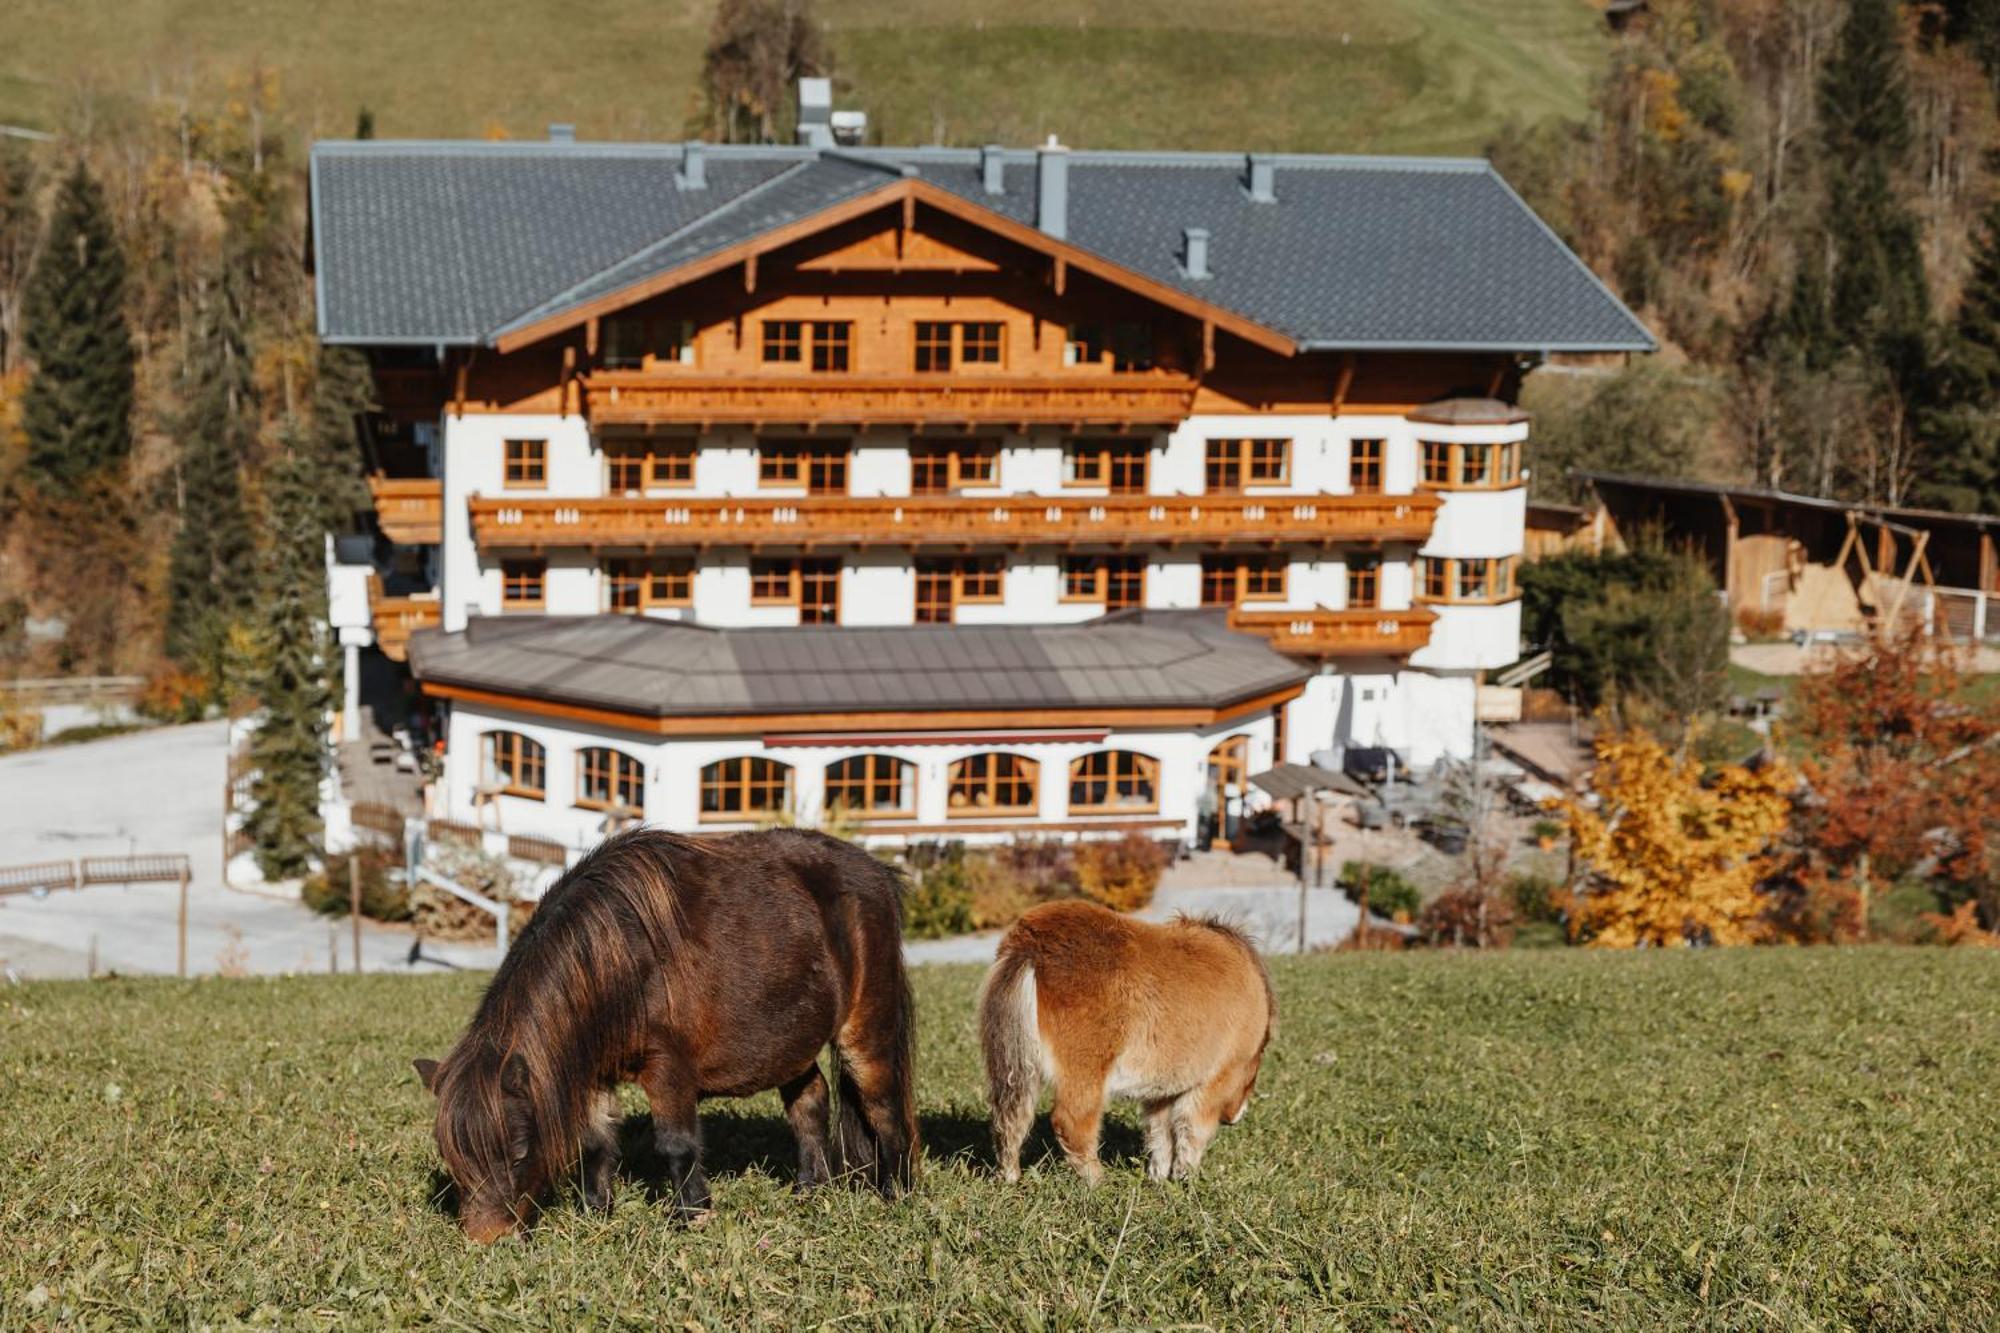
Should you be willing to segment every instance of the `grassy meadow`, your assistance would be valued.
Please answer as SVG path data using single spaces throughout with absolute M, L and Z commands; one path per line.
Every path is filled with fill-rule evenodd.
M 1505 117 L 1579 116 L 1608 46 L 1599 9 L 1585 0 L 1234 0 L 1226 5 L 1125 0 L 926 0 L 818 0 L 843 85 L 841 104 L 866 108 L 881 142 L 1030 143 L 1053 131 L 1077 146 L 1416 152 L 1476 152 Z M 549 0 L 504 0 L 476 7 L 342 0 L 307 6 L 278 0 L 12 0 L 0 44 L 0 122 L 47 128 L 171 117 L 184 98 L 200 111 L 258 67 L 276 73 L 283 110 L 306 135 L 347 135 L 362 104 L 373 108 L 382 137 L 541 136 L 548 121 L 574 121 L 585 138 L 679 138 L 700 103 L 695 88 L 713 0 L 620 0 L 583 9 Z
M 637 1152 L 613 1215 L 599 1220 L 560 1204 L 525 1243 L 474 1251 L 438 1209 L 428 1106 L 407 1058 L 445 1049 L 483 984 L 479 976 L 39 984 L 0 992 L 0 1327 L 234 1324 L 752 1328 L 825 1326 L 1598 1327 L 1990 1327 L 2000 1320 L 2000 1189 L 2000 955 L 1877 948 L 1656 954 L 1348 955 L 1277 961 L 1284 1020 L 1249 1117 L 1219 1137 L 1197 1182 L 1159 1188 L 1141 1178 L 1135 1121 L 1121 1111 L 1107 1137 L 1119 1162 L 1093 1192 L 1052 1159 L 1044 1120 L 1018 1188 L 991 1179 L 970 1014 L 978 968 L 920 968 L 921 1098 L 929 1161 L 917 1193 L 895 1206 L 837 1188 L 801 1200 L 788 1193 L 789 1144 L 774 1097 L 712 1105 L 704 1119 L 718 1210 L 701 1230 L 678 1229 L 648 1193 L 658 1167 Z

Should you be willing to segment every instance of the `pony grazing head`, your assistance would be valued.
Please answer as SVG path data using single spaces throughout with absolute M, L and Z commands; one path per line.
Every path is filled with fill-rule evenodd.
M 533 1219 L 539 1198 L 551 1181 L 544 1136 L 540 1134 L 528 1063 L 519 1052 L 505 1052 L 487 1043 L 465 1043 L 442 1062 L 425 1059 L 413 1061 L 418 1075 L 437 1100 L 435 1143 L 457 1190 L 460 1223 L 468 1239 L 487 1245 L 526 1226 Z

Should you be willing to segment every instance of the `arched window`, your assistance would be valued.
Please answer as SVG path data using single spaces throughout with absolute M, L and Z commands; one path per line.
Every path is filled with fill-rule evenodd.
M 1159 807 L 1158 783 L 1160 763 L 1150 756 L 1124 750 L 1108 750 L 1086 754 L 1073 761 L 1070 771 L 1069 809 L 1071 813 L 1128 813 L 1157 811 Z
M 990 752 L 971 755 L 951 765 L 948 776 L 948 816 L 956 818 L 1036 813 L 1038 766 L 1033 760 L 1014 754 Z
M 826 766 L 824 806 L 828 812 L 843 811 L 850 817 L 864 819 L 914 816 L 915 769 L 911 763 L 887 754 L 861 754 L 838 760 Z
M 606 747 L 589 747 L 579 751 L 576 805 L 584 808 L 604 810 L 618 809 L 636 816 L 644 813 L 644 766 L 639 760 L 620 751 Z
M 701 774 L 700 819 L 708 821 L 730 821 L 786 812 L 791 806 L 793 769 L 787 764 L 763 757 L 742 757 L 721 760 L 704 767 Z
M 506 794 L 536 800 L 544 799 L 546 787 L 546 751 L 541 744 L 522 734 L 509 731 L 496 730 L 485 733 L 482 738 L 482 786 L 497 787 Z

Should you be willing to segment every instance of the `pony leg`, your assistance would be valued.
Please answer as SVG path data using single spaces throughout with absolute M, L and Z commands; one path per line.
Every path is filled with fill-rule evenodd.
M 1198 1170 L 1206 1147 L 1217 1130 L 1219 1118 L 1211 1104 L 1206 1089 L 1195 1089 L 1185 1094 L 1174 1103 L 1171 1113 L 1174 1154 L 1170 1174 L 1175 1181 L 1191 1178 Z
M 695 1081 L 690 1070 L 660 1060 L 647 1065 L 639 1078 L 653 1112 L 655 1149 L 665 1160 L 675 1187 L 675 1203 L 679 1213 L 690 1218 L 708 1212 L 713 1200 L 700 1161 L 701 1144 Z
M 903 1113 L 908 1094 L 899 1086 L 894 1060 L 874 1059 L 843 1051 L 839 1076 L 840 1114 L 839 1137 L 846 1170 L 858 1172 L 863 1180 L 886 1197 L 894 1197 L 911 1184 L 913 1140 L 904 1124 Z
M 1157 1181 L 1168 1180 L 1174 1161 L 1173 1102 L 1170 1098 L 1147 1103 L 1145 1108 L 1146 1128 L 1145 1132 L 1149 1177 Z
M 619 1150 L 617 1136 L 617 1101 L 614 1093 L 608 1089 L 600 1094 L 585 1132 L 583 1155 L 583 1185 L 585 1206 L 594 1211 L 607 1212 L 612 1206 L 615 1173 L 619 1162 Z
M 829 1088 L 817 1058 L 807 1072 L 780 1087 L 786 1114 L 797 1144 L 799 1157 L 795 1188 L 801 1193 L 829 1181 Z
M 1095 1184 L 1101 1179 L 1102 1167 L 1099 1158 L 1099 1137 L 1104 1106 L 1107 1069 L 1094 1070 L 1087 1074 L 1064 1069 L 1058 1073 L 1055 1101 L 1050 1122 L 1071 1166 L 1090 1184 Z

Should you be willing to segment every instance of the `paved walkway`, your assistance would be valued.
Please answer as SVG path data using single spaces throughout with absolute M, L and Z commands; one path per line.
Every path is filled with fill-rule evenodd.
M 1842 652 L 1850 650 L 1848 645 L 1817 643 L 1802 647 L 1788 641 L 1732 645 L 1729 660 L 1737 666 L 1768 676 L 1796 676 L 1825 667 Z M 2000 647 L 1982 645 L 1964 655 L 1960 669 L 1979 674 L 2000 673 Z

